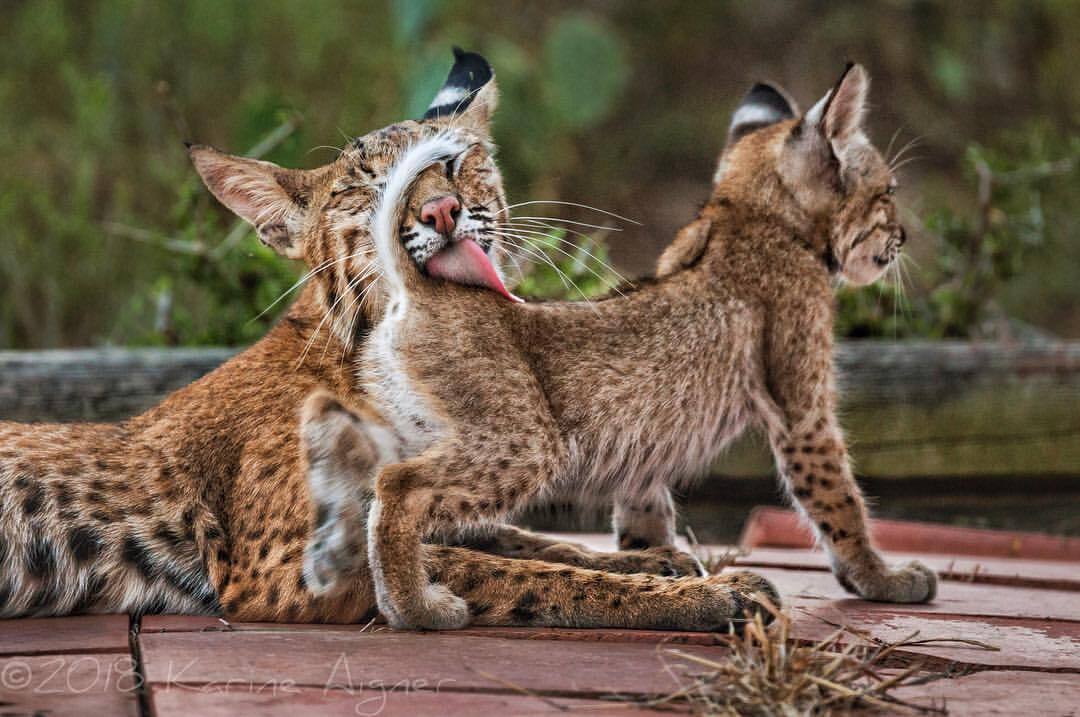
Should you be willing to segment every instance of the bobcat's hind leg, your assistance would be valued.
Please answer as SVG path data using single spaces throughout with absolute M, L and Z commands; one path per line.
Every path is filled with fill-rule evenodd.
M 366 567 L 367 557 L 366 543 L 367 515 L 373 496 L 373 482 L 378 466 L 397 458 L 397 449 L 393 435 L 375 412 L 366 406 L 361 409 L 347 406 L 330 394 L 321 391 L 313 394 L 306 401 L 301 414 L 301 462 L 310 492 L 310 534 L 304 551 L 303 575 L 308 588 L 314 595 L 324 595 L 344 587 Z

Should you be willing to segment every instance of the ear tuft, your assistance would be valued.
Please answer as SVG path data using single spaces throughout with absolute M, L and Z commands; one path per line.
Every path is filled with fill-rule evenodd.
M 728 136 L 728 145 L 733 144 L 744 136 L 756 130 L 796 116 L 797 110 L 794 104 L 782 90 L 773 85 L 765 83 L 756 83 L 744 97 L 733 115 Z
M 849 62 L 836 85 L 807 113 L 805 120 L 808 124 L 818 126 L 826 138 L 832 142 L 844 143 L 862 128 L 869 89 L 869 76 L 861 65 Z
M 455 62 L 444 84 L 432 101 L 422 119 L 436 119 L 451 116 L 462 112 L 469 107 L 482 88 L 492 80 L 494 74 L 487 60 L 479 54 L 465 51 L 455 46 L 453 50 Z

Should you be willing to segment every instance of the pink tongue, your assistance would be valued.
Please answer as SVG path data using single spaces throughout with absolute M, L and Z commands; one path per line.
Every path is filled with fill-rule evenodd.
M 492 290 L 511 301 L 522 302 L 523 300 L 510 293 L 505 287 L 483 249 L 474 241 L 469 238 L 451 243 L 426 262 L 426 270 L 430 276 L 446 279 L 460 284 L 484 287 Z

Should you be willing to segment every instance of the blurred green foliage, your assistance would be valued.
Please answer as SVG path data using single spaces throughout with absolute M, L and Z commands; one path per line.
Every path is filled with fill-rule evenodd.
M 246 343 L 262 333 L 277 312 L 259 313 L 293 283 L 299 269 L 271 255 L 200 187 L 180 142 L 195 139 L 239 154 L 258 150 L 277 163 L 306 167 L 328 161 L 345 138 L 421 113 L 447 71 L 451 44 L 482 51 L 496 67 L 502 95 L 495 131 L 511 200 L 570 199 L 620 212 L 645 222 L 608 242 L 613 261 L 630 275 L 648 271 L 661 248 L 704 197 L 732 107 L 751 80 L 761 77 L 782 81 L 806 105 L 830 85 L 846 57 L 866 62 L 874 78 L 872 131 L 879 141 L 901 126 L 900 143 L 919 135 L 921 160 L 904 168 L 913 232 L 912 253 L 918 260 L 904 306 L 877 288 L 841 294 L 842 329 L 852 335 L 969 335 L 982 333 L 987 322 L 1007 315 L 1065 335 L 1080 336 L 1075 268 L 1080 260 L 1080 239 L 1070 199 L 1080 187 L 1075 169 L 1040 175 L 1037 168 L 1075 159 L 1080 87 L 1073 76 L 1080 63 L 1080 3 L 1004 1 L 980 2 L 715 3 L 487 0 L 311 0 L 161 0 L 8 0 L 0 4 L 0 317 L 0 349 L 109 343 L 174 344 Z M 607 269 L 580 253 L 574 260 L 550 246 L 540 248 L 588 294 L 602 289 Z M 550 296 L 566 291 L 551 267 L 530 273 L 518 291 Z M 991 212 L 979 201 L 979 166 L 993 172 Z M 559 239 L 559 248 L 574 253 L 580 236 Z M 555 217 L 582 211 L 546 207 Z
M 906 296 L 903 258 L 890 283 L 880 287 L 842 288 L 838 294 L 838 333 L 853 337 L 897 337 L 963 338 L 974 337 L 1022 338 L 1039 334 L 1002 310 L 1001 298 L 1016 282 L 1020 286 L 1040 283 L 1048 257 L 1076 257 L 1075 193 L 1080 184 L 1080 135 L 1064 138 L 1039 128 L 1019 133 L 996 151 L 972 144 L 965 158 L 974 206 L 962 211 L 944 205 L 928 213 L 920 233 L 933 239 L 936 252 L 914 272 L 923 287 L 910 298 Z
M 524 297 L 539 299 L 590 299 L 617 291 L 624 278 L 611 266 L 606 246 L 600 240 L 585 236 L 575 242 L 567 239 L 565 230 L 553 230 L 546 235 L 529 240 L 527 249 L 522 250 L 512 246 L 507 248 L 515 258 L 510 267 L 516 268 L 525 263 L 524 270 L 519 272 L 520 281 L 516 284 L 516 291 Z

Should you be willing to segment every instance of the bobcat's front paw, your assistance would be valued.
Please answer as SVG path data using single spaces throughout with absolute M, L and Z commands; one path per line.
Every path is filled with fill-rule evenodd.
M 725 631 L 732 627 L 739 633 L 744 624 L 754 620 L 755 615 L 760 614 L 764 624 L 769 624 L 774 620 L 776 611 L 781 607 L 781 599 L 779 593 L 769 580 L 754 573 L 743 571 L 737 571 L 709 577 L 703 579 L 711 592 L 711 601 L 706 601 L 705 605 L 710 605 L 711 609 L 705 616 L 707 623 L 691 629 L 708 629 L 712 631 Z
M 937 585 L 937 576 L 933 571 L 917 561 L 913 561 L 894 569 L 889 569 L 884 572 L 856 578 L 841 573 L 836 576 L 844 588 L 864 599 L 873 601 L 903 603 L 920 603 L 932 601 L 936 595 Z
M 467 604 L 463 599 L 453 594 L 445 585 L 433 583 L 424 588 L 422 599 L 408 605 L 399 605 L 396 610 L 384 611 L 391 626 L 397 629 L 447 630 L 464 628 L 468 623 L 470 616 Z

